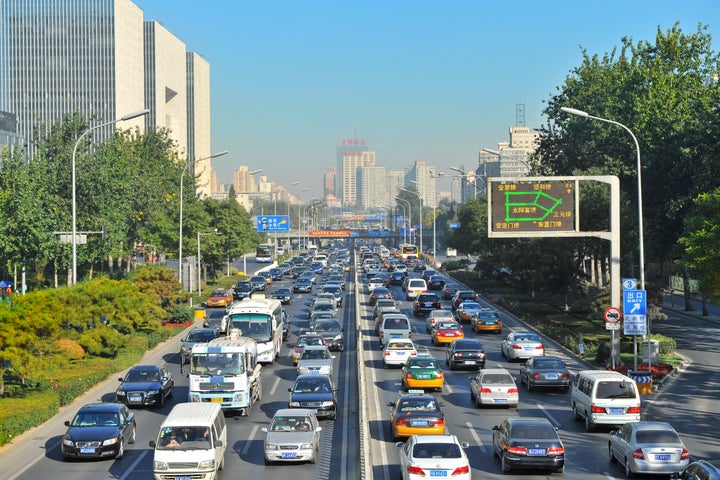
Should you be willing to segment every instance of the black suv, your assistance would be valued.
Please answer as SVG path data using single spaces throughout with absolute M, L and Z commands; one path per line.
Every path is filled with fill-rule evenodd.
M 413 303 L 413 312 L 414 316 L 426 315 L 433 310 L 442 308 L 440 297 L 433 293 L 422 293 L 418 295 Z
M 239 301 L 250 296 L 254 291 L 253 285 L 247 281 L 242 281 L 237 283 L 233 289 L 233 299 Z

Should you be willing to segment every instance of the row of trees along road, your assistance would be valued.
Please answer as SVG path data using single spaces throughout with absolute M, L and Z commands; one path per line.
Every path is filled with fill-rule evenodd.
M 641 149 L 645 258 L 650 296 L 666 285 L 669 274 L 681 274 L 699 279 L 703 293 L 717 299 L 720 291 L 720 173 L 720 64 L 718 54 L 713 51 L 707 26 L 698 25 L 695 33 L 687 34 L 676 24 L 664 32 L 659 26 L 654 42 L 622 38 L 620 46 L 602 55 L 592 55 L 582 49 L 582 62 L 567 75 L 565 81 L 548 100 L 538 149 L 530 161 L 533 174 L 547 176 L 592 175 L 618 175 L 621 183 L 621 201 L 622 271 L 624 276 L 638 276 L 637 170 L 635 145 L 630 135 L 617 126 L 569 115 L 561 111 L 561 107 L 571 107 L 624 124 L 636 134 Z M 487 239 L 486 198 L 467 203 L 458 215 L 461 228 L 452 235 L 449 244 L 463 251 L 479 255 L 482 264 L 508 266 L 520 284 L 533 291 L 544 288 L 559 291 L 580 286 L 584 277 L 583 262 L 590 257 L 607 266 L 608 243 L 594 238 L 572 239 Z M 581 230 L 608 230 L 609 188 L 586 181 L 581 192 Z
M 88 235 L 87 244 L 77 248 L 79 279 L 90 277 L 98 270 L 117 278 L 129 269 L 137 246 L 143 245 L 157 255 L 177 259 L 180 179 L 187 161 L 178 157 L 175 146 L 165 130 L 145 132 L 119 131 L 106 143 L 84 137 L 76 154 L 77 231 L 98 231 L 105 227 L 106 236 Z M 72 153 L 76 140 L 90 125 L 87 119 L 73 113 L 50 127 L 36 128 L 40 136 L 32 140 L 38 151 L 28 162 L 28 156 L 22 148 L 0 150 L 0 219 L 0 270 L 3 278 L 12 278 L 21 266 L 25 264 L 29 287 L 58 286 L 66 274 L 66 284 L 72 284 L 72 244 L 60 244 L 53 232 L 71 232 L 72 216 Z M 202 262 L 211 270 L 221 269 L 226 261 L 250 252 L 259 241 L 249 215 L 229 194 L 230 200 L 198 199 L 195 193 L 195 179 L 190 174 L 184 179 L 183 220 L 183 242 L 190 253 L 197 247 L 196 233 L 216 230 L 221 234 L 202 238 Z

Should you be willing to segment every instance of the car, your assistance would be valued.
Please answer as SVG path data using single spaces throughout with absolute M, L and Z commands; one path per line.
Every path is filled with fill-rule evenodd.
M 239 301 L 250 296 L 255 290 L 252 283 L 248 281 L 241 281 L 236 284 L 233 288 L 232 296 L 233 294 L 233 299 Z
M 322 311 L 331 312 L 334 316 L 337 310 L 337 306 L 333 295 L 333 299 L 324 299 L 326 298 L 317 299 L 312 303 L 311 307 L 308 312 L 308 318 L 310 319 L 314 313 Z
M 218 337 L 218 330 L 211 328 L 192 328 L 188 333 L 186 337 L 181 341 L 180 351 L 181 365 L 189 363 L 191 351 L 194 345 L 208 343 Z
M 270 465 L 276 462 L 303 462 L 316 463 L 319 457 L 320 432 L 322 429 L 315 414 L 310 409 L 291 408 L 287 409 L 280 409 L 275 412 L 269 426 L 261 429 L 266 435 L 264 442 L 264 465 Z
M 698 460 L 689 464 L 685 469 L 680 472 L 673 472 L 670 476 L 670 480 L 720 480 L 720 468 L 705 460 Z
M 433 275 L 437 275 L 438 273 L 436 270 L 427 268 L 421 273 L 421 278 L 427 282 L 429 282 L 429 280 Z
M 68 427 L 60 442 L 62 459 L 67 460 L 75 459 L 122 458 L 127 445 L 135 443 L 136 435 L 136 423 L 134 414 L 125 404 L 104 402 L 87 404 L 81 407 L 71 421 L 65 421 L 64 425 Z
M 399 458 L 402 480 L 421 480 L 429 478 L 451 478 L 455 480 L 471 480 L 471 469 L 468 458 L 464 450 L 471 445 L 467 442 L 460 442 L 455 435 L 445 434 L 447 435 L 415 435 L 410 437 L 404 442 L 397 442 L 396 446 L 400 448 Z
M 344 351 L 344 338 L 343 329 L 337 319 L 323 319 L 316 322 L 315 323 L 313 331 L 321 335 L 325 340 L 326 344 L 331 351 Z
M 455 370 L 461 368 L 467 368 L 480 369 L 485 367 L 487 357 L 482 344 L 478 339 L 469 339 L 465 338 L 453 341 L 446 349 L 446 364 L 450 370 Z
M 452 305 L 451 305 L 453 310 L 457 309 L 462 302 L 466 300 L 470 300 L 475 302 L 479 302 L 479 294 L 472 290 L 464 289 L 457 289 L 451 299 Z
M 547 418 L 539 417 L 526 417 L 520 418 L 515 417 L 505 419 L 498 425 L 493 426 L 493 454 L 500 460 L 503 473 L 507 473 L 517 469 L 534 469 L 560 473 L 564 472 L 565 458 L 565 449 L 555 427 Z
M 402 285 L 404 280 L 406 276 L 404 272 L 398 271 L 394 271 L 390 273 L 389 285 Z
M 308 330 L 313 331 L 318 321 L 323 320 L 338 320 L 335 312 L 329 310 L 327 311 L 316 311 L 311 314 L 310 319 L 308 323 Z
M 287 305 L 292 304 L 292 295 L 293 293 L 291 289 L 287 287 L 279 287 L 275 288 L 271 295 L 271 299 L 272 298 L 280 300 L 282 304 Z
M 429 290 L 441 290 L 445 287 L 446 282 L 445 278 L 441 275 L 431 275 L 427 281 Z
M 404 277 L 408 273 L 408 269 L 406 265 L 399 263 L 397 263 L 393 268 L 393 272 L 403 273 Z
M 295 282 L 293 286 L 293 293 L 311 293 L 313 288 L 312 282 L 309 278 L 305 277 L 299 277 Z
M 454 321 L 441 321 L 436 323 L 431 332 L 431 341 L 433 345 L 439 345 L 451 343 L 459 339 L 464 338 L 464 332 L 461 325 Z
M 390 408 L 391 428 L 393 441 L 413 435 L 445 435 L 446 423 L 440 404 L 433 395 L 427 394 L 422 390 L 411 390 L 407 393 L 399 392 L 395 400 L 387 404 Z
M 329 275 L 328 278 L 327 283 L 330 284 L 335 284 L 340 285 L 341 289 L 345 290 L 346 286 L 346 282 L 343 275 L 339 274 L 335 274 L 333 275 Z
M 338 284 L 326 283 L 321 289 L 321 293 L 332 293 L 335 298 L 337 307 L 341 307 L 343 302 L 344 293 L 341 286 Z
M 382 320 L 378 329 L 378 333 L 381 347 L 384 347 L 385 343 L 390 339 L 397 338 L 406 338 L 411 339 L 412 335 L 410 322 L 407 316 L 403 314 L 388 314 L 382 316 Z
M 207 307 L 227 307 L 233 300 L 233 294 L 226 290 L 221 288 L 222 289 L 216 289 L 210 294 L 206 300 L 205 305 Z
M 484 332 L 492 332 L 500 334 L 502 330 L 502 321 L 496 311 L 490 308 L 480 308 L 478 312 L 471 318 L 471 329 L 477 333 Z
M 384 368 L 388 368 L 390 366 L 404 365 L 407 361 L 410 358 L 417 355 L 417 350 L 412 340 L 406 339 L 390 339 L 385 345 L 383 352 L 383 364 Z
M 570 373 L 561 358 L 554 356 L 543 356 L 528 359 L 524 365 L 520 367 L 519 378 L 519 383 L 527 386 L 528 391 L 543 387 L 558 388 L 565 392 L 569 391 L 570 385 Z
M 265 270 L 267 271 L 261 271 L 257 272 L 257 275 L 263 277 L 268 285 L 273 283 L 272 275 L 271 274 L 269 270 Z
M 279 281 L 283 279 L 284 270 L 280 267 L 276 267 L 269 270 L 270 277 L 272 281 Z
M 443 309 L 434 309 L 428 313 L 425 328 L 427 334 L 431 333 L 432 327 L 439 321 L 454 321 L 455 317 L 451 311 Z
M 325 266 L 324 266 L 322 262 L 316 261 L 314 261 L 310 263 L 310 270 L 319 275 L 324 273 Z
M 251 277 L 249 281 L 252 285 L 253 289 L 256 291 L 265 291 L 267 286 L 267 281 L 264 276 L 258 275 L 256 275 Z
M 307 270 L 303 272 L 303 273 L 299 278 L 305 278 L 309 279 L 314 286 L 317 282 L 318 275 L 314 272 L 310 270 Z
M 371 278 L 375 276 L 379 273 L 381 272 L 382 268 L 381 269 L 381 264 L 377 263 L 369 263 L 365 268 L 365 273 L 368 278 Z
M 510 361 L 529 358 L 544 355 L 545 351 L 542 341 L 538 335 L 532 332 L 518 331 L 508 333 L 502 340 L 500 345 L 501 349 L 501 354 Z
M 124 377 L 118 379 L 121 383 L 115 393 L 116 402 L 124 404 L 128 406 L 157 406 L 161 408 L 165 405 L 165 400 L 173 398 L 174 390 L 174 381 L 170 372 L 163 367 L 154 365 L 136 365 L 130 369 Z
M 457 291 L 458 291 L 459 287 L 454 285 L 450 285 L 446 283 L 441 292 L 441 296 L 443 300 L 452 300 L 453 297 Z
M 336 394 L 337 390 L 330 375 L 300 375 L 296 379 L 292 387 L 288 390 L 290 394 L 288 404 L 288 408 L 306 408 L 310 410 L 319 418 L 327 418 L 333 420 L 336 418 L 337 408 L 337 399 Z
M 429 356 L 421 356 L 419 351 L 417 356 L 409 358 L 402 368 L 402 380 L 403 388 L 407 390 L 414 389 L 434 389 L 441 392 L 444 384 L 445 376 L 437 359 Z
M 298 336 L 295 342 L 290 345 L 291 349 L 291 353 L 290 355 L 294 366 L 296 366 L 300 357 L 305 346 L 310 345 L 326 345 L 324 338 L 320 334 L 312 333 L 305 333 Z
M 203 328 L 210 328 L 216 330 L 216 335 L 220 335 L 225 331 L 226 323 L 225 317 L 226 315 L 226 311 L 212 309 L 214 310 L 205 310 L 205 316 L 203 322 Z
M 326 345 L 308 345 L 304 347 L 297 364 L 297 374 L 302 375 L 319 374 L 332 376 L 334 372 L 333 361 L 334 357 L 330 352 Z
M 420 293 L 415 299 L 413 303 L 413 314 L 415 317 L 427 315 L 432 311 L 442 308 L 441 300 L 435 293 Z
M 384 283 L 382 279 L 378 278 L 372 278 L 367 281 L 366 285 L 368 294 L 369 293 L 371 293 L 375 288 L 384 287 Z
M 482 308 L 478 302 L 470 300 L 465 300 L 460 303 L 457 307 L 455 311 L 455 317 L 457 321 L 461 323 L 468 322 L 472 323 L 473 318 L 475 317 Z
M 629 422 L 610 432 L 608 446 L 608 454 L 610 462 L 618 461 L 624 466 L 626 478 L 638 473 L 658 475 L 663 474 L 669 474 L 682 470 L 690 464 L 690 454 L 675 429 L 667 422 L 652 421 Z
M 397 313 L 400 313 L 400 309 L 398 303 L 393 299 L 381 299 L 383 298 L 377 300 L 375 305 L 373 314 L 375 318 L 381 313 L 390 309 L 395 309 Z
M 519 399 L 518 389 L 512 376 L 505 368 L 487 368 L 479 371 L 471 377 L 470 386 L 470 392 L 471 398 L 477 407 L 488 405 L 510 407 L 517 407 Z
M 392 299 L 392 294 L 388 288 L 384 287 L 377 287 L 372 290 L 369 298 L 369 302 L 371 306 L 375 304 L 379 298 Z
M 413 300 L 422 293 L 427 293 L 427 285 L 424 279 L 418 278 L 411 278 L 407 283 L 405 290 L 406 294 L 406 300 Z
M 425 270 L 427 268 L 425 263 L 420 261 L 416 261 L 413 265 L 413 271 L 416 272 L 421 272 Z

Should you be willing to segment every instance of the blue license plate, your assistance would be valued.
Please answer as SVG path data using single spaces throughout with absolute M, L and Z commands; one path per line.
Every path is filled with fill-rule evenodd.
M 558 374 L 546 374 L 545 377 L 546 379 L 551 380 L 556 380 L 559 378 Z
M 284 452 L 281 454 L 281 458 L 288 459 L 292 459 L 297 458 L 297 453 L 295 452 Z
M 544 456 L 546 455 L 546 451 L 545 449 L 531 448 L 529 449 L 528 450 L 528 455 L 531 456 Z
M 621 408 L 609 408 L 608 410 L 609 414 L 614 415 L 622 415 L 623 413 L 623 409 Z
M 659 454 L 655 455 L 655 460 L 665 461 L 669 461 L 671 459 L 671 455 L 669 454 Z
M 80 454 L 93 454 L 95 453 L 95 449 L 93 448 L 80 448 Z
M 395 353 L 399 356 L 403 356 L 407 353 L 403 351 L 400 351 Z
M 431 375 L 427 374 L 419 374 L 418 377 L 418 379 L 430 379 L 431 377 Z
M 445 470 L 430 470 L 430 477 L 446 477 L 447 475 L 447 471 Z
M 427 427 L 429 424 L 430 423 L 426 420 L 416 420 L 412 422 L 412 426 L 417 427 Z
M 179 476 L 174 477 L 174 480 L 191 480 L 191 477 L 187 476 Z
M 506 403 L 507 401 L 507 399 L 503 399 L 505 398 L 501 399 L 494 399 L 494 403 Z

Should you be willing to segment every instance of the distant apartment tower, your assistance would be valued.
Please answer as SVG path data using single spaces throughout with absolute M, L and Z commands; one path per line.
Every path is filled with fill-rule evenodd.
M 336 188 L 337 182 L 337 168 L 331 167 L 326 169 L 324 173 L 323 184 L 323 199 L 331 195 L 337 198 L 337 192 Z
M 406 172 L 401 170 L 392 170 L 387 173 L 386 180 L 387 201 L 389 205 L 393 205 L 398 202 L 394 199 L 399 193 L 401 188 L 405 186 L 405 178 Z
M 354 139 L 343 139 L 340 145 L 336 146 L 336 187 L 335 195 L 342 203 L 343 208 L 348 207 L 355 206 L 356 200 L 355 189 L 356 191 L 356 169 L 360 158 L 363 152 L 370 151 L 364 139 L 352 138 Z M 353 165 L 348 159 L 354 159 L 358 161 Z
M 405 185 L 418 192 L 424 207 L 437 207 L 436 190 L 436 168 L 427 164 L 423 161 L 416 161 L 406 175 L 406 180 Z
M 536 149 L 540 134 L 524 126 L 514 126 L 509 128 L 510 142 L 498 142 L 497 151 L 500 155 L 481 150 L 478 157 L 478 168 L 476 172 L 480 182 L 478 186 L 482 185 L 482 190 L 484 194 L 487 177 L 513 177 L 526 176 L 530 169 L 529 159 Z
M 366 211 L 375 210 L 387 206 L 387 188 L 386 176 L 387 178 L 386 168 L 382 166 L 360 166 L 357 170 L 357 195 L 358 199 L 357 206 Z
M 188 161 L 195 162 L 191 167 L 196 176 L 197 194 L 201 197 L 209 197 L 213 192 L 221 191 L 213 171 L 210 158 L 211 153 L 210 102 L 210 65 L 200 54 L 193 52 L 187 52 L 187 134 L 188 144 L 187 157 Z
M 342 204 L 343 208 L 350 207 L 354 207 L 358 206 L 357 176 L 357 172 L 360 167 L 374 167 L 376 164 L 376 152 L 372 151 L 349 151 L 343 153 L 343 170 L 342 185 L 343 191 Z

